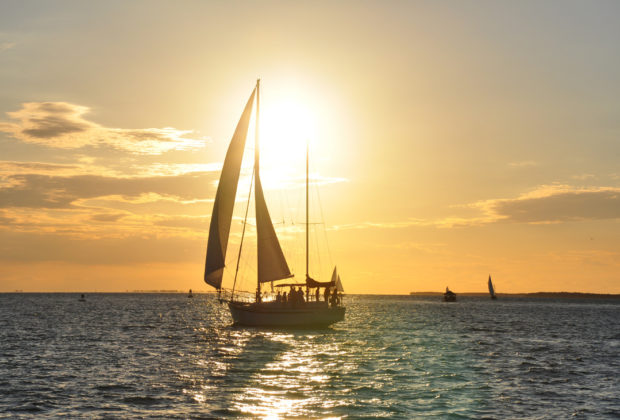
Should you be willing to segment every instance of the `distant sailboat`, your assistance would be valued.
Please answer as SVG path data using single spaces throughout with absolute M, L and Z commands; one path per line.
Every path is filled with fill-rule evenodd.
M 189 298 L 193 298 L 193 296 L 192 289 L 189 289 L 189 292 L 187 297 Z
M 446 290 L 443 298 L 445 302 L 455 302 L 456 300 L 456 295 L 454 292 L 450 291 L 448 287 L 446 287 Z
M 488 287 L 491 299 L 497 299 L 496 294 L 495 296 L 494 288 L 492 282 L 491 277 L 489 274 L 488 283 Z
M 258 81 L 246 105 L 229 146 L 224 162 L 215 198 L 211 220 L 207 248 L 204 279 L 206 283 L 217 289 L 220 301 L 228 304 L 234 323 L 253 326 L 327 326 L 344 319 L 345 309 L 337 298 L 327 301 L 328 296 L 338 297 L 337 287 L 343 288 L 338 277 L 328 282 L 319 282 L 309 277 L 308 212 L 308 156 L 306 156 L 306 274 L 304 283 L 279 284 L 274 287 L 292 287 L 287 300 L 282 299 L 286 294 L 278 295 L 278 300 L 264 299 L 261 289 L 262 284 L 268 282 L 272 283 L 294 277 L 290 270 L 277 237 L 267 206 L 262 187 L 259 168 L 260 154 L 258 130 L 260 97 L 260 81 Z M 254 102 L 256 102 L 256 126 L 253 181 L 256 210 L 257 282 L 253 302 L 241 298 L 235 289 L 245 231 L 246 222 L 244 225 L 232 290 L 222 289 L 222 283 L 225 266 L 225 259 L 229 237 L 235 199 L 238 185 L 246 138 Z M 317 288 L 315 296 L 319 296 L 318 288 L 325 288 L 325 301 L 316 300 L 309 303 L 309 288 Z M 301 287 L 306 287 L 305 300 Z M 247 221 L 247 208 L 245 215 Z

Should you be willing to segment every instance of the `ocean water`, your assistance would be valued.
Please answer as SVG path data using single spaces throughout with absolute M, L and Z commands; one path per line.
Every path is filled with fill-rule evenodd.
M 599 300 L 462 298 L 457 303 L 444 303 L 433 297 L 383 296 L 346 296 L 347 319 L 327 330 L 268 330 L 232 326 L 227 307 L 218 303 L 213 295 L 197 295 L 191 300 L 181 294 L 89 294 L 82 303 L 75 294 L 0 294 L 0 418 L 9 418 L 367 418 L 620 418 L 620 302 Z

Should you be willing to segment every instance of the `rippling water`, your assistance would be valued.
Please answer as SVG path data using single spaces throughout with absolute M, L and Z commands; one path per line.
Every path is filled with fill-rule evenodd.
M 0 417 L 179 418 L 228 418 L 251 417 L 278 418 L 569 418 L 619 418 L 620 412 L 620 304 L 616 301 L 585 300 L 505 299 L 462 298 L 459 302 L 447 304 L 435 298 L 351 296 L 347 301 L 347 319 L 328 330 L 264 330 L 231 326 L 227 307 L 218 304 L 212 295 L 196 295 L 193 300 L 179 294 L 91 294 L 81 303 L 76 294 L 0 294 Z

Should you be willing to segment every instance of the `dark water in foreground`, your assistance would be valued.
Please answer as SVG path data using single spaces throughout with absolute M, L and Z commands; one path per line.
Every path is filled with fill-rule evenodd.
M 191 300 L 180 294 L 92 294 L 82 303 L 75 294 L 0 294 L 0 417 L 179 418 L 377 418 L 620 418 L 620 301 L 583 300 L 505 299 L 462 298 L 458 303 L 442 303 L 434 297 L 348 297 L 346 321 L 327 330 L 283 331 L 232 327 L 227 308 L 218 304 L 213 296 L 199 295 Z

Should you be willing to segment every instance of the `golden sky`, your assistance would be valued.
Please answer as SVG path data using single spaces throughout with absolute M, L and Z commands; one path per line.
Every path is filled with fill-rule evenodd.
M 330 255 L 315 272 L 323 277 L 336 262 L 347 293 L 402 293 L 451 289 L 457 292 L 485 291 L 487 275 L 492 274 L 498 292 L 569 291 L 620 293 L 620 3 L 613 1 L 310 1 L 306 2 L 166 1 L 0 1 L 0 291 L 120 291 L 140 289 L 209 290 L 202 277 L 211 208 L 221 164 L 238 119 L 257 78 L 261 78 L 261 139 L 263 182 L 274 221 L 284 246 L 299 231 L 305 140 L 311 141 L 313 183 L 320 184 L 320 203 Z M 248 168 L 246 164 L 239 192 L 247 191 Z M 291 252 L 293 272 L 304 275 Z

